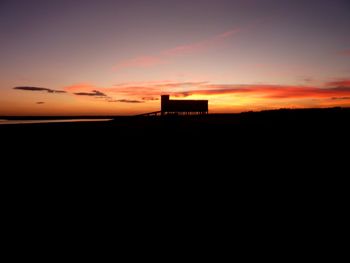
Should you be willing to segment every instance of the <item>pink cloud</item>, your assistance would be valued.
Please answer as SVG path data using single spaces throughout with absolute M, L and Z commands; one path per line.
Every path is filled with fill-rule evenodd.
M 296 99 L 307 98 L 311 99 L 316 98 L 326 98 L 339 97 L 350 96 L 350 88 L 323 88 L 304 86 L 295 86 L 273 85 L 209 85 L 204 89 L 190 91 L 186 91 L 184 94 L 187 96 L 194 95 L 224 95 L 237 94 L 249 97 L 251 96 L 269 99 Z
M 330 82 L 327 83 L 327 86 L 336 87 L 346 87 L 350 88 L 350 79 L 343 79 L 345 80 L 341 80 Z
M 237 29 L 234 29 L 215 36 L 205 40 L 199 42 L 186 45 L 181 45 L 171 49 L 162 52 L 160 53 L 164 56 L 175 56 L 188 54 L 192 54 L 204 51 L 212 47 L 221 43 L 226 39 L 236 34 L 241 30 Z
M 234 30 L 230 30 L 223 33 L 215 37 L 217 39 L 225 39 L 230 37 L 240 32 L 240 29 L 232 29 Z
M 219 45 L 229 38 L 237 34 L 242 30 L 238 29 L 233 29 L 204 40 L 198 42 L 192 43 L 185 45 L 180 45 L 173 48 L 161 51 L 155 55 L 145 55 L 129 59 L 122 61 L 115 66 L 113 70 L 118 70 L 126 68 L 145 68 L 154 66 L 168 63 L 173 57 L 184 55 L 194 54 L 208 50 Z
M 141 56 L 135 58 L 123 61 L 114 67 L 115 70 L 117 70 L 125 68 L 146 68 L 158 65 L 167 63 L 165 59 L 159 56 Z
M 337 53 L 341 54 L 339 55 L 350 56 L 350 49 L 345 49 L 347 50 L 343 50 Z
M 241 96 L 252 97 L 250 96 L 268 99 L 321 99 L 346 98 L 350 97 L 350 79 L 336 82 L 332 82 L 326 83 L 324 88 L 312 86 L 282 85 L 271 85 L 267 84 L 255 85 L 244 85 L 230 84 L 226 85 L 210 84 L 206 82 L 158 82 L 134 83 L 127 83 L 116 85 L 113 87 L 105 88 L 87 84 L 79 84 L 67 87 L 63 90 L 73 92 L 91 92 L 91 90 L 98 90 L 109 95 L 125 96 L 138 99 L 147 98 L 158 98 L 162 93 L 166 93 L 176 97 L 185 97 L 193 95 L 224 95 L 237 94 Z
M 71 93 L 78 92 L 90 92 L 97 89 L 96 86 L 88 83 L 79 83 L 77 84 L 71 85 L 64 88 L 64 91 L 69 92 L 73 92 Z
M 208 43 L 204 42 L 203 43 L 199 42 L 200 43 L 196 43 L 187 45 L 181 45 L 171 49 L 167 50 L 161 52 L 161 56 L 166 57 L 170 56 L 174 56 L 190 54 L 196 53 L 205 50 L 207 47 Z

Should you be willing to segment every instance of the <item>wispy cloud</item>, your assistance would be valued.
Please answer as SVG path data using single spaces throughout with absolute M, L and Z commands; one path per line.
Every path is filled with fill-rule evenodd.
M 167 50 L 161 52 L 161 55 L 166 56 L 176 56 L 190 54 L 198 53 L 209 49 L 210 48 L 222 43 L 225 40 L 235 35 L 241 31 L 239 29 L 235 29 L 233 30 L 227 31 L 220 34 L 204 40 L 198 42 L 185 45 L 181 45 L 171 49 Z
M 44 102 L 36 102 L 36 104 L 40 105 L 46 103 Z
M 314 82 L 314 79 L 311 77 L 303 77 L 303 79 L 302 77 L 303 81 L 310 84 L 310 83 Z
M 181 45 L 168 49 L 159 52 L 159 53 L 152 55 L 144 55 L 125 60 L 118 63 L 114 68 L 114 70 L 119 70 L 127 68 L 145 68 L 163 64 L 166 64 L 170 62 L 172 58 L 184 55 L 194 54 L 206 51 L 210 49 L 218 46 L 228 39 L 239 33 L 242 30 L 238 29 L 233 29 L 228 31 L 227 31 L 220 34 L 201 41 L 183 45 Z
M 80 92 L 85 91 L 90 92 L 97 89 L 96 86 L 89 83 L 79 83 L 65 87 L 64 88 L 65 91 L 68 92 Z
M 327 86 L 336 87 L 350 87 L 350 79 L 342 79 L 344 80 L 339 80 L 326 83 Z
M 102 97 L 106 97 L 107 95 L 97 90 L 93 90 L 92 92 L 78 92 L 74 93 L 75 95 L 82 96 L 93 96 Z
M 160 99 L 157 97 L 142 97 L 142 100 L 147 101 L 155 101 Z
M 348 97 L 334 97 L 330 99 L 334 100 L 350 100 L 350 96 Z
M 166 64 L 167 62 L 164 57 L 160 56 L 142 56 L 138 57 L 122 61 L 119 63 L 117 65 L 114 69 L 117 70 L 125 68 L 146 68 L 162 64 Z
M 66 93 L 66 91 L 61 90 L 57 90 L 45 88 L 40 87 L 26 86 L 20 86 L 12 88 L 17 90 L 32 91 L 44 91 L 50 93 Z
M 98 87 L 94 85 L 85 83 L 83 84 L 78 84 L 69 86 L 64 88 L 66 92 L 71 92 L 75 95 L 82 96 L 98 98 L 100 98 L 108 102 L 131 103 L 143 103 L 148 100 L 155 100 L 155 98 L 149 97 L 144 97 L 149 99 L 116 99 L 112 96 L 110 95 L 111 93 L 116 94 L 117 92 L 119 96 L 131 95 L 129 93 L 124 90 L 123 90 L 127 84 L 116 85 L 117 87 L 116 88 L 112 87 L 108 88 L 102 87 Z M 130 88 L 135 90 L 135 87 L 130 87 L 129 85 Z M 158 82 L 152 82 L 155 83 L 160 83 Z M 135 83 L 131 84 L 134 85 Z
M 263 98 L 274 99 L 281 99 L 314 98 L 328 98 L 341 96 L 348 95 L 350 96 L 350 88 L 344 87 L 341 88 L 337 87 L 322 88 L 305 86 L 294 86 L 272 85 L 210 85 L 205 88 L 207 89 L 188 91 L 183 94 L 187 96 L 192 95 L 213 95 L 234 94 L 238 94 L 247 96 L 251 96 Z
M 75 91 L 80 91 L 74 94 L 83 94 L 89 96 L 102 96 L 99 94 L 104 94 L 106 101 L 113 102 L 138 103 L 143 102 L 150 102 L 159 99 L 160 95 L 165 93 L 175 97 L 186 97 L 198 95 L 203 96 L 228 95 L 237 95 L 238 97 L 255 98 L 259 98 L 273 100 L 298 99 L 318 99 L 341 100 L 346 100 L 350 95 L 350 80 L 344 80 L 328 82 L 321 86 L 293 85 L 288 85 L 254 84 L 250 85 L 230 84 L 211 84 L 207 82 L 141 82 L 139 83 L 135 82 L 118 84 L 108 88 L 98 87 L 91 85 L 81 85 L 66 87 Z M 114 99 L 111 95 L 118 97 L 125 97 L 129 99 Z M 95 89 L 91 93 L 91 88 Z
M 133 93 L 133 94 L 137 94 L 143 98 L 154 98 L 155 96 L 159 96 L 161 92 L 175 91 L 180 90 L 190 90 L 198 88 L 209 83 L 204 81 L 200 82 L 185 82 L 163 81 L 152 81 L 148 82 L 135 82 L 116 84 L 111 87 L 100 87 L 90 84 L 77 84 L 69 86 L 63 89 L 68 92 L 83 93 L 91 93 L 91 91 L 96 90 L 100 91 L 100 92 L 117 94 L 121 95 L 125 94 L 129 95 Z
M 137 100 L 121 99 L 119 100 L 108 100 L 108 102 L 114 102 L 129 103 L 144 103 L 144 101 L 138 100 Z

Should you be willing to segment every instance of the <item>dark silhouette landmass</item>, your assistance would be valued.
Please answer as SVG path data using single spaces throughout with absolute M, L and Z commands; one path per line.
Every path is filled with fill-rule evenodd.
M 257 112 L 248 112 L 237 114 L 212 114 L 191 116 L 100 116 L 104 118 L 114 117 L 112 121 L 102 122 L 59 123 L 12 125 L 0 125 L 1 147 L 5 160 L 2 165 L 12 164 L 8 177 L 20 168 L 45 174 L 45 178 L 50 178 L 58 172 L 58 178 L 65 177 L 65 185 L 70 185 L 72 181 L 79 185 L 87 180 L 92 184 L 98 180 L 102 181 L 106 178 L 118 180 L 132 180 L 143 185 L 151 184 L 160 185 L 164 179 L 168 182 L 159 188 L 166 190 L 175 181 L 183 187 L 190 182 L 193 190 L 204 181 L 208 187 L 214 179 L 218 184 L 225 177 L 226 194 L 240 188 L 236 181 L 244 180 L 248 188 L 258 192 L 258 196 L 265 193 L 265 189 L 275 188 L 282 192 L 288 184 L 300 187 L 307 184 L 310 190 L 319 179 L 320 171 L 325 171 L 325 181 L 337 174 L 347 173 L 347 169 L 341 172 L 348 162 L 347 153 L 350 145 L 350 108 L 331 108 L 326 109 L 277 110 Z M 220 191 L 210 187 L 202 189 L 208 193 Z M 113 182 L 109 187 L 117 189 L 123 186 Z M 156 181 L 151 180 L 154 173 L 160 174 Z M 79 120 L 90 116 L 78 116 Z M 291 198 L 299 194 L 293 192 Z M 68 116 L 61 116 L 62 120 Z M 44 116 L 40 119 L 49 119 Z
M 203 143 L 213 141 L 242 142 L 239 138 L 255 140 L 263 138 L 275 138 L 285 136 L 291 138 L 309 136 L 330 136 L 336 134 L 338 139 L 350 134 L 350 108 L 337 108 L 317 109 L 286 109 L 257 112 L 248 112 L 236 114 L 214 114 L 191 116 L 99 116 L 99 118 L 112 118 L 112 121 L 104 122 L 60 123 L 21 125 L 1 125 L 0 130 L 2 134 L 6 133 L 12 137 L 22 138 L 26 135 L 34 137 L 38 134 L 55 134 L 68 139 L 74 137 L 78 140 L 85 137 L 102 137 L 111 144 L 117 143 L 126 139 L 144 141 L 165 138 L 169 141 L 176 140 L 204 140 Z M 27 117 L 23 116 L 9 117 L 4 116 L 0 119 L 71 119 L 76 117 L 59 116 L 51 117 Z M 78 118 L 97 118 L 96 116 L 79 116 Z

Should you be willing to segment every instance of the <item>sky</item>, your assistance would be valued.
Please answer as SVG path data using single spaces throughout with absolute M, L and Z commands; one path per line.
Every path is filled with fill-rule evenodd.
M 294 108 L 350 106 L 350 0 L 129 0 L 0 0 L 0 115 L 130 115 L 160 110 L 160 94 L 170 94 L 172 99 L 208 99 L 210 113 L 225 113 L 284 108 Z

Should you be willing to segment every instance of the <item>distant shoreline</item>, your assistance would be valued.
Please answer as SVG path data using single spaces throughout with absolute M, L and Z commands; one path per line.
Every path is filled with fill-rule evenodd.
M 105 122 L 113 120 L 114 119 L 55 119 L 57 120 L 53 119 L 46 120 L 42 119 L 36 120 L 12 120 L 0 119 L 0 125 L 7 125 L 26 124 L 34 124 L 53 123 L 63 123 L 82 122 Z

